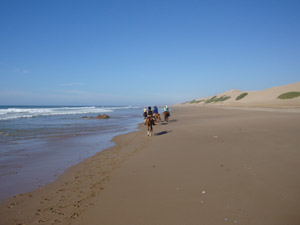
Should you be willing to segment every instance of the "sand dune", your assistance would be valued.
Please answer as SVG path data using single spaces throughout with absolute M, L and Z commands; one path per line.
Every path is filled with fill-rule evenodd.
M 236 106 L 260 107 L 300 107 L 300 97 L 289 99 L 277 99 L 281 94 L 289 92 L 300 92 L 300 82 L 294 83 L 282 86 L 270 88 L 265 90 L 257 91 L 242 91 L 235 89 L 221 93 L 216 95 L 215 100 L 222 97 L 228 97 L 229 99 L 217 101 L 207 102 L 215 96 L 197 99 L 191 102 L 186 103 L 185 105 L 213 105 Z M 243 93 L 247 93 L 247 96 L 239 100 L 236 100 L 237 97 Z

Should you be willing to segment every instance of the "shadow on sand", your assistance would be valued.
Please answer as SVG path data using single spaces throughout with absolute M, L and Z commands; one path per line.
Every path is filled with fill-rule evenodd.
M 158 136 L 166 134 L 171 132 L 173 131 L 162 131 L 158 133 L 155 133 L 155 136 Z

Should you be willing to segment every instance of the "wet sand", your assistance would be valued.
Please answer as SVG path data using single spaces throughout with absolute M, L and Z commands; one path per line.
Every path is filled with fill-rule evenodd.
M 114 138 L 116 146 L 100 153 L 71 168 L 56 181 L 36 191 L 17 196 L 2 203 L 0 210 L 0 224 L 98 224 L 113 225 L 162 224 L 166 225 L 199 224 L 231 224 L 280 225 L 284 224 L 295 225 L 300 224 L 300 137 L 300 113 L 269 111 L 253 111 L 233 109 L 224 109 L 209 107 L 178 107 L 173 111 L 169 124 L 159 124 L 154 127 L 154 137 L 147 137 L 145 127 L 141 125 L 142 130 Z

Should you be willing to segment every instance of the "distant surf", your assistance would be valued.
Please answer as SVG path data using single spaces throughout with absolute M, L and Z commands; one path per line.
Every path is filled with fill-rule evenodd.
M 40 116 L 44 116 L 67 115 L 77 114 L 100 113 L 107 113 L 117 109 L 125 109 L 136 108 L 138 107 L 130 106 L 117 106 L 113 107 L 103 106 L 92 106 L 88 107 L 82 106 L 67 106 L 69 107 L 61 106 L 62 107 L 56 106 L 0 106 L 0 120 L 7 120 L 23 118 L 30 118 Z

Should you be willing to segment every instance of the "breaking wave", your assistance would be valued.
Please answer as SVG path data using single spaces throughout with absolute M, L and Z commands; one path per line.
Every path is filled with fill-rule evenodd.
M 66 115 L 79 114 L 100 113 L 108 113 L 118 109 L 124 109 L 137 108 L 132 106 L 108 107 L 102 107 L 92 106 L 90 107 L 14 107 L 8 108 L 10 107 L 0 109 L 0 120 L 9 120 L 23 118 L 28 118 L 40 116 L 47 116 Z

